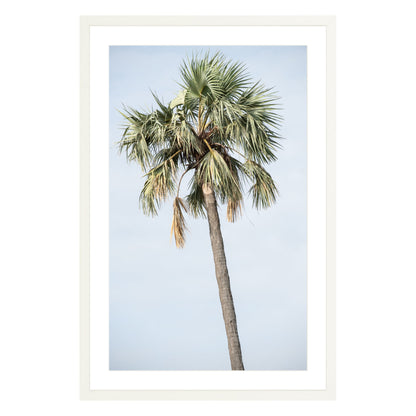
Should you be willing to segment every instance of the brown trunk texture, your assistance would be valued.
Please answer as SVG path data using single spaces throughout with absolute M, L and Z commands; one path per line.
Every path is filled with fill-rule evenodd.
M 220 299 L 226 331 L 228 342 L 228 346 L 232 370 L 244 370 L 241 350 L 237 327 L 237 324 L 229 277 L 220 225 L 215 194 L 210 186 L 204 184 L 203 191 L 209 226 L 210 236 L 215 266 L 216 277 L 218 285 Z

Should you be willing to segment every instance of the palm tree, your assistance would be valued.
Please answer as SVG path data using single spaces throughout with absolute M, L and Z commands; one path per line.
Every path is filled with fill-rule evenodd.
M 244 370 L 235 312 L 220 225 L 217 203 L 226 204 L 227 221 L 234 222 L 241 213 L 245 182 L 250 183 L 249 193 L 256 208 L 266 208 L 275 202 L 278 192 L 272 177 L 262 165 L 276 160 L 275 151 L 279 146 L 277 142 L 280 118 L 277 114 L 276 97 L 270 89 L 265 87 L 259 82 L 253 82 L 243 64 L 227 60 L 220 52 L 213 55 L 207 54 L 203 56 L 196 55 L 184 60 L 180 68 L 181 80 L 181 91 L 167 106 L 152 92 L 158 108 L 148 113 L 143 113 L 131 108 L 125 108 L 122 114 L 126 122 L 119 148 L 126 151 L 128 160 L 136 160 L 145 173 L 146 180 L 140 195 L 140 205 L 145 214 L 155 216 L 161 203 L 169 196 L 173 196 L 173 219 L 171 231 L 179 248 L 184 247 L 186 227 L 184 213 L 208 219 L 209 230 L 221 305 L 226 331 L 232 370 Z M 189 185 L 190 193 L 184 198 L 179 197 L 181 183 L 184 176 L 190 172 Z

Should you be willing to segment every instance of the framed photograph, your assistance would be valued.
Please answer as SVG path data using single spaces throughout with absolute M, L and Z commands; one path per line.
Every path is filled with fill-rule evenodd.
M 87 400 L 335 400 L 335 17 L 228 17 L 81 16 L 81 238 L 80 309 L 81 343 L 81 399 Z

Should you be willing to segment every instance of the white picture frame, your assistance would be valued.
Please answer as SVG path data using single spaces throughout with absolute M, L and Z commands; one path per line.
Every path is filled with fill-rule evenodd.
M 335 18 L 326 16 L 263 16 L 250 17 L 212 16 L 162 16 L 81 16 L 81 91 L 80 95 L 81 117 L 81 208 L 81 218 L 80 322 L 81 337 L 80 384 L 81 399 L 86 400 L 335 400 L 335 394 L 335 111 Z M 91 173 L 91 161 L 97 149 L 94 143 L 94 112 L 98 111 L 96 104 L 98 94 L 108 95 L 108 89 L 102 88 L 97 90 L 91 83 L 94 60 L 98 57 L 100 45 L 119 44 L 124 37 L 119 34 L 126 30 L 134 32 L 135 28 L 158 31 L 171 27 L 186 29 L 192 27 L 202 28 L 212 26 L 226 30 L 234 30 L 269 31 L 273 35 L 273 30 L 282 28 L 290 30 L 292 38 L 304 39 L 308 29 L 310 34 L 319 28 L 324 37 L 322 46 L 324 51 L 320 64 L 325 72 L 324 83 L 318 87 L 324 100 L 318 104 L 324 116 L 325 124 L 320 127 L 324 135 L 323 140 L 324 146 L 319 150 L 325 169 L 321 182 L 326 213 L 325 223 L 321 229 L 324 239 L 319 243 L 325 255 L 323 282 L 318 288 L 323 300 L 320 322 L 324 343 L 319 366 L 320 380 L 317 389 L 311 381 L 308 388 L 293 388 L 293 384 L 280 383 L 278 388 L 268 387 L 267 382 L 259 384 L 260 388 L 246 387 L 250 385 L 231 380 L 227 387 L 215 388 L 215 382 L 208 388 L 201 387 L 191 388 L 184 382 L 175 382 L 175 374 L 171 373 L 171 386 L 158 388 L 157 373 L 147 384 L 145 379 L 134 387 L 128 387 L 127 381 L 120 382 L 117 388 L 112 388 L 112 380 L 104 381 L 107 375 L 101 372 L 95 364 L 97 355 L 92 339 L 99 333 L 98 327 L 105 328 L 108 323 L 108 314 L 97 312 L 96 307 L 99 301 L 94 300 L 97 292 L 94 278 L 91 274 L 92 266 L 92 254 L 95 248 L 91 234 L 91 198 L 98 184 Z M 258 372 L 257 380 L 274 375 L 269 372 Z M 273 38 L 268 37 L 268 43 L 273 44 Z M 308 81 L 308 90 L 313 87 Z M 95 383 L 99 379 L 103 385 Z

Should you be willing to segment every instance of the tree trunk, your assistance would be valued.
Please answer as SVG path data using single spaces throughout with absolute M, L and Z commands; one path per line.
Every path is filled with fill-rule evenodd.
M 221 232 L 216 200 L 215 195 L 211 187 L 207 185 L 203 185 L 203 192 L 206 208 L 209 226 L 210 236 L 215 266 L 216 277 L 218 285 L 220 299 L 226 331 L 228 342 L 228 346 L 232 370 L 244 370 L 241 350 L 237 327 L 235 311 L 230 285 L 230 281 L 227 267 L 222 235 Z

